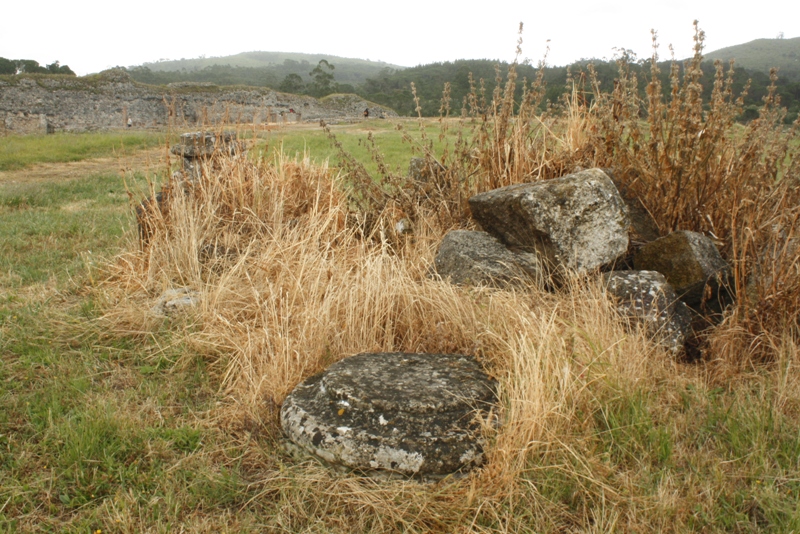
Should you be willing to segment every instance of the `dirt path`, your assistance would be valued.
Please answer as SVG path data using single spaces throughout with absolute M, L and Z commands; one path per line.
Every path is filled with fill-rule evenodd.
M 74 162 L 48 163 L 41 163 L 25 169 L 10 171 L 0 172 L 0 185 L 43 182 L 49 182 L 79 178 L 95 174 L 103 174 L 112 172 L 121 174 L 127 171 L 156 170 L 164 167 L 165 157 L 164 147 L 154 149 L 141 150 L 135 153 L 117 157 L 90 159 Z

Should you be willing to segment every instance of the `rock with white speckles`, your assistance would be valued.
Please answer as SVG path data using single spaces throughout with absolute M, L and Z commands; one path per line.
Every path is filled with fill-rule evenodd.
M 513 185 L 479 194 L 469 199 L 472 216 L 488 232 L 496 236 L 508 246 L 536 252 L 553 266 L 562 266 L 577 272 L 586 272 L 612 263 L 625 254 L 629 242 L 628 233 L 629 223 L 627 206 L 609 177 L 601 169 L 590 169 L 553 179 L 532 183 Z
M 603 274 L 603 279 L 608 292 L 616 298 L 617 311 L 633 324 L 643 325 L 650 336 L 672 353 L 677 355 L 684 351 L 684 347 L 691 330 L 691 314 L 685 303 L 679 300 L 677 294 L 662 274 L 654 271 L 613 271 Z
M 390 473 L 433 480 L 457 472 L 463 472 L 482 464 L 484 441 L 480 433 L 480 419 L 487 419 L 496 401 L 495 383 L 485 373 L 473 357 L 452 354 L 364 353 L 341 360 L 327 370 L 308 379 L 296 387 L 283 403 L 280 415 L 282 428 L 294 444 L 332 464 L 370 473 Z

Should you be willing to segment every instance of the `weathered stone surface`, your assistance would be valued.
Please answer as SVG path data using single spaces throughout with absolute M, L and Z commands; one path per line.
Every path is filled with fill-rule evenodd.
M 195 307 L 200 303 L 200 294 L 196 291 L 182 286 L 181 288 L 169 289 L 162 294 L 151 310 L 155 315 L 164 316 L 172 316 Z
M 628 218 L 625 204 L 608 176 L 599 169 L 590 169 L 558 178 L 534 183 L 514 185 L 486 192 L 472 197 L 469 202 L 473 217 L 483 228 L 510 246 L 536 251 L 552 265 L 560 265 L 579 272 L 584 272 L 613 262 L 624 254 L 628 246 Z
M 244 143 L 238 141 L 236 132 L 224 132 L 218 133 L 206 131 L 183 133 L 180 138 L 180 143 L 176 144 L 171 147 L 171 151 L 173 154 L 192 159 L 199 158 L 208 157 L 216 153 L 232 155 L 245 149 Z
M 640 245 L 658 239 L 660 236 L 658 225 L 639 199 L 619 178 L 612 169 L 604 168 L 603 171 L 607 174 L 614 184 L 627 206 L 630 223 L 630 240 L 636 245 Z
M 280 415 L 282 427 L 292 442 L 329 463 L 367 472 L 378 471 L 425 478 L 436 478 L 480 465 L 483 458 L 483 444 L 476 416 L 486 417 L 496 400 L 495 385 L 486 375 L 473 357 L 449 354 L 366 353 L 346 358 L 297 386 L 283 403 Z
M 616 298 L 618 312 L 629 319 L 632 324 L 643 325 L 650 336 L 672 353 L 677 354 L 682 353 L 686 341 L 691 333 L 691 313 L 685 303 L 679 300 L 677 294 L 662 274 L 654 271 L 614 271 L 603 274 L 604 283 L 609 293 Z
M 706 286 L 710 287 L 712 292 L 709 302 L 716 302 L 720 297 L 720 283 L 723 282 L 729 271 L 729 267 L 711 240 L 702 234 L 689 231 L 678 231 L 643 246 L 634 256 L 634 265 L 637 270 L 650 270 L 662 273 L 681 299 L 693 308 L 699 308 L 702 303 Z
M 543 269 L 536 255 L 528 252 L 514 253 L 492 236 L 485 232 L 461 230 L 456 230 L 448 233 L 442 241 L 434 261 L 436 271 L 442 278 L 449 279 L 452 283 L 468 285 L 491 285 L 500 286 L 515 282 L 531 281 L 541 283 L 543 276 Z
M 58 75 L 24 75 L 0 77 L 0 133 L 33 133 L 49 131 L 76 131 L 118 129 L 126 127 L 128 118 L 132 120 L 134 128 L 162 128 L 168 124 L 187 129 L 203 124 L 216 124 L 229 121 L 257 124 L 282 120 L 280 113 L 295 109 L 294 117 L 302 117 L 303 121 L 317 122 L 321 119 L 331 122 L 339 121 L 362 120 L 361 114 L 368 105 L 372 115 L 398 116 L 394 111 L 369 102 L 355 95 L 332 95 L 320 100 L 308 96 L 280 93 L 267 88 L 222 87 L 201 83 L 176 83 L 164 88 L 137 83 L 124 70 L 114 69 L 99 74 L 82 77 Z

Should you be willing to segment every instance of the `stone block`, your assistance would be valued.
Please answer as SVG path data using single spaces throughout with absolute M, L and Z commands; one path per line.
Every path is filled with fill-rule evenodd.
M 603 274 L 603 280 L 608 293 L 615 298 L 617 311 L 633 325 L 643 325 L 650 336 L 669 351 L 676 355 L 682 353 L 686 342 L 691 333 L 691 313 L 685 303 L 680 301 L 675 291 L 662 274 L 654 271 L 613 271 Z
M 231 155 L 239 152 L 244 149 L 244 144 L 238 141 L 236 132 L 223 132 L 218 134 L 213 132 L 202 131 L 182 134 L 180 138 L 180 143 L 172 146 L 170 150 L 173 154 L 181 156 L 184 158 L 201 158 L 208 157 L 216 153 L 221 153 Z
M 484 442 L 477 417 L 487 418 L 496 401 L 495 383 L 487 376 L 473 357 L 453 354 L 365 353 L 346 358 L 300 384 L 285 398 L 280 414 L 282 428 L 295 445 L 333 465 L 374 474 L 390 474 L 435 479 L 454 473 L 466 471 L 482 463 Z
M 542 284 L 543 269 L 535 253 L 524 252 L 516 253 L 511 251 L 498 240 L 486 232 L 461 230 L 456 230 L 448 233 L 442 241 L 434 261 L 435 270 L 443 279 L 449 279 L 453 284 L 502 286 L 512 283 L 533 282 Z
M 707 237 L 699 233 L 688 231 L 677 231 L 647 244 L 640 248 L 634 257 L 634 267 L 638 270 L 650 270 L 662 273 L 681 299 L 694 309 L 698 309 L 703 305 L 704 296 L 708 297 L 708 301 L 715 304 L 729 297 L 720 290 L 729 272 L 729 266 L 721 256 L 713 242 Z M 705 295 L 706 287 L 710 289 L 710 295 Z
M 629 221 L 625 203 L 609 178 L 601 169 L 589 169 L 551 180 L 509 186 L 476 195 L 469 200 L 473 218 L 487 231 L 497 237 L 507 245 L 536 252 L 552 266 L 562 266 L 577 272 L 585 272 L 613 263 L 627 251 Z
M 200 302 L 200 295 L 197 291 L 184 287 L 174 289 L 170 289 L 164 292 L 159 298 L 151 310 L 153 314 L 160 316 L 173 316 L 187 311 L 196 307 Z

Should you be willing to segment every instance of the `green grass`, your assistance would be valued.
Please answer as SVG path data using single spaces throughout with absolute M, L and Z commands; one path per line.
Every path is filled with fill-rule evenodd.
M 81 312 L 80 298 L 68 298 L 66 302 L 51 299 L 36 306 L 10 298 L 0 304 L 3 334 L 0 353 L 0 531 L 106 532 L 146 530 L 146 525 L 181 525 L 182 515 L 219 500 L 219 494 L 234 502 L 241 497 L 238 472 L 216 462 L 221 456 L 210 457 L 209 452 L 221 447 L 222 434 L 198 427 L 197 414 L 207 411 L 214 398 L 214 387 L 202 361 L 178 368 L 174 365 L 182 349 L 178 346 L 154 359 L 146 343 L 103 340 L 80 324 L 94 318 Z
M 74 162 L 92 158 L 116 156 L 146 148 L 154 147 L 164 143 L 164 134 L 144 131 L 130 132 L 82 133 L 59 133 L 50 135 L 0 136 L 0 171 L 6 171 L 27 168 L 36 163 Z
M 372 158 L 366 134 L 371 133 L 376 145 L 383 156 L 386 165 L 390 171 L 403 175 L 407 172 L 410 158 L 420 154 L 422 137 L 417 121 L 405 119 L 395 121 L 375 119 L 352 125 L 334 125 L 330 127 L 332 132 L 345 150 L 363 164 L 371 174 L 377 173 L 377 164 Z M 276 130 L 260 133 L 256 147 L 257 153 L 270 158 L 277 152 L 281 150 L 290 157 L 303 157 L 307 153 L 317 163 L 327 162 L 334 167 L 340 164 L 337 148 L 333 147 L 322 127 L 311 130 Z M 425 121 L 425 132 L 429 140 L 434 142 L 434 153 L 439 157 L 447 141 L 451 146 L 455 139 L 455 133 L 448 132 L 444 140 L 440 139 L 441 129 L 439 123 L 432 121 Z M 400 124 L 415 142 L 405 141 L 395 127 Z
M 45 281 L 52 276 L 61 279 L 77 274 L 94 257 L 116 250 L 123 236 L 131 229 L 132 219 L 125 187 L 119 175 L 106 174 L 58 183 L 34 183 L 0 184 L 0 280 L 5 287 L 18 287 Z

